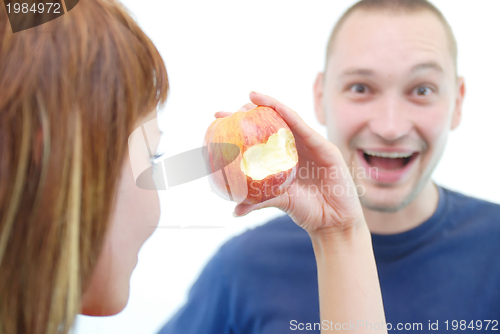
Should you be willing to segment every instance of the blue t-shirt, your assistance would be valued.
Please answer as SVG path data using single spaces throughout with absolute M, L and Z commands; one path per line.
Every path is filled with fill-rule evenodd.
M 477 332 L 479 327 L 500 330 L 500 223 L 500 206 L 470 197 L 439 187 L 439 201 L 437 209 L 431 218 L 414 229 L 398 234 L 372 236 L 387 321 L 389 330 L 421 333 L 432 332 L 428 326 L 441 332 Z M 187 303 L 165 326 L 159 333 L 164 334 L 227 334 L 254 333 L 271 334 L 304 332 L 320 333 L 318 289 L 315 257 L 309 236 L 287 216 L 283 216 L 236 237 L 226 243 L 210 261 L 190 291 Z M 359 328 L 376 328 L 377 324 L 368 324 L 362 319 L 355 319 Z

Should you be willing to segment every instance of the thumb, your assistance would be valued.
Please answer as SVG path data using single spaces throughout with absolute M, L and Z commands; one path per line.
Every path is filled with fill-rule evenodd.
M 235 208 L 233 214 L 236 217 L 240 217 L 244 216 L 253 211 L 258 210 L 269 207 L 275 207 L 282 210 L 286 212 L 288 211 L 289 201 L 288 193 L 284 193 L 284 194 L 261 203 L 255 204 L 249 204 L 239 203 Z

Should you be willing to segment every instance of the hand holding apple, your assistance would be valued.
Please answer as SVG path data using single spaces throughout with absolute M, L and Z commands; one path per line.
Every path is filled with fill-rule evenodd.
M 251 92 L 250 99 L 255 105 L 268 106 L 274 109 L 286 122 L 294 136 L 299 159 L 296 181 L 292 183 L 282 195 L 264 202 L 256 204 L 239 203 L 235 209 L 235 215 L 240 216 L 265 207 L 276 207 L 281 209 L 285 212 L 300 226 L 310 233 L 333 231 L 342 231 L 361 223 L 363 228 L 367 228 L 353 180 L 338 148 L 311 128 L 292 110 L 271 97 L 259 93 Z M 225 117 L 225 113 L 219 113 L 215 115 Z
M 250 110 L 241 110 L 233 114 L 226 113 L 223 118 L 216 119 L 209 127 L 205 136 L 209 158 L 208 165 L 212 172 L 208 177 L 212 188 L 221 197 L 240 203 L 253 204 L 262 202 L 283 194 L 295 178 L 298 161 L 298 157 L 292 132 L 278 113 L 268 106 L 256 106 Z M 234 155 L 226 149 L 227 144 L 232 144 L 238 146 L 240 152 L 239 156 L 233 161 Z

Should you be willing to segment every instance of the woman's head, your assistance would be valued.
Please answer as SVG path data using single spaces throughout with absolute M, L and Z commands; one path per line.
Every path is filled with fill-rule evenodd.
M 99 276 L 111 279 L 127 270 L 106 271 L 101 262 L 115 263 L 116 244 L 124 244 L 133 233 L 124 233 L 131 216 L 123 212 L 124 203 L 134 203 L 130 196 L 140 196 L 148 210 L 158 208 L 156 192 L 135 191 L 127 178 L 129 170 L 127 139 L 131 132 L 154 112 L 158 104 L 165 102 L 168 88 L 167 73 L 158 51 L 120 4 L 110 0 L 85 0 L 61 17 L 40 26 L 13 34 L 4 7 L 0 6 L 0 271 L 0 333 L 54 333 L 62 323 L 64 333 L 70 327 L 76 313 L 80 312 L 82 295 L 88 301 L 88 312 L 93 313 L 97 302 L 102 308 L 95 313 L 117 312 L 123 301 L 123 291 L 99 300 L 94 295 L 99 289 Z M 157 220 L 158 214 L 151 213 L 144 221 Z M 109 300 L 121 294 L 122 301 Z M 139 250 L 140 245 L 131 243 L 131 248 Z M 137 237 L 143 242 L 148 235 Z M 112 231 L 123 230 L 121 236 Z

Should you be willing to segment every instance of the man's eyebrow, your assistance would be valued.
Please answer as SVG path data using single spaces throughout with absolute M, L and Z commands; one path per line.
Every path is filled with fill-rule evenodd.
M 428 62 L 422 63 L 416 65 L 412 67 L 411 72 L 413 73 L 421 70 L 428 69 L 433 69 L 439 72 L 444 73 L 442 66 L 437 63 L 433 61 Z
M 356 75 L 369 76 L 373 76 L 374 72 L 372 70 L 360 68 L 351 68 L 342 72 L 340 76 L 342 77 L 347 76 Z
M 412 73 L 420 71 L 426 69 L 433 69 L 439 72 L 443 73 L 444 71 L 441 65 L 440 66 L 437 62 L 431 61 L 423 63 L 421 63 L 416 65 L 411 68 Z M 361 68 L 349 68 L 341 73 L 340 77 L 342 77 L 354 75 L 369 76 L 373 76 L 375 72 L 369 69 Z

